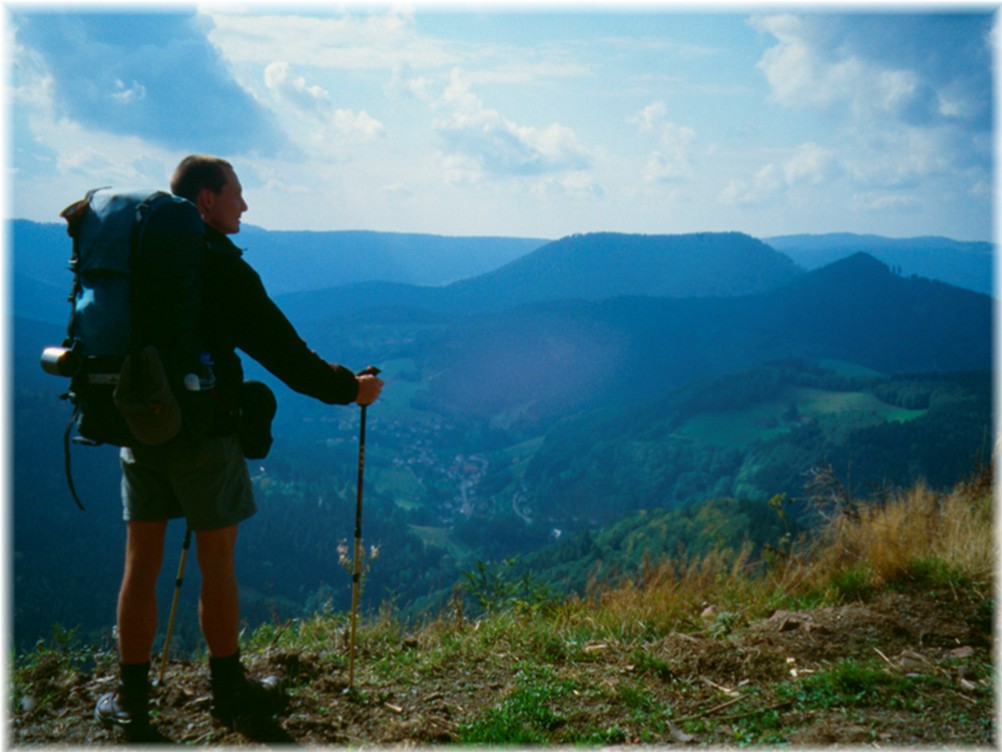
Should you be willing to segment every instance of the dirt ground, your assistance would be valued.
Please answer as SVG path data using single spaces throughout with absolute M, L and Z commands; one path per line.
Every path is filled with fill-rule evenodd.
M 886 593 L 872 602 L 793 613 L 783 611 L 724 635 L 674 633 L 639 646 L 661 672 L 636 665 L 638 644 L 596 643 L 585 648 L 588 660 L 554 661 L 551 668 L 575 690 L 558 700 L 561 723 L 551 732 L 554 743 L 582 741 L 582 729 L 624 729 L 614 743 L 681 744 L 712 746 L 759 742 L 810 747 L 834 745 L 969 745 L 994 747 L 996 743 L 992 623 L 983 610 L 962 599 Z M 394 679 L 377 670 L 378 658 L 361 642 L 354 691 L 348 692 L 346 671 L 316 655 L 283 648 L 244 657 L 252 674 L 281 674 L 288 678 L 291 706 L 282 719 L 262 719 L 233 731 L 213 724 L 209 712 L 210 698 L 206 666 L 181 662 L 170 664 L 164 686 L 154 691 L 154 723 L 166 743 L 233 746 L 292 744 L 303 746 L 427 746 L 461 742 L 460 730 L 511 695 L 518 682 L 516 659 L 477 656 L 434 671 L 397 672 Z M 66 673 L 42 659 L 31 670 L 31 691 L 9 710 L 7 741 L 10 746 L 119 745 L 124 739 L 93 721 L 96 698 L 113 686 L 114 678 L 101 667 L 91 673 Z M 916 677 L 914 695 L 878 706 L 866 702 L 810 703 L 776 688 L 826 670 L 846 659 L 880 665 L 888 677 Z M 643 693 L 642 712 L 662 714 L 660 725 L 645 724 L 624 688 Z M 428 650 L 428 633 L 409 637 L 407 650 Z M 759 737 L 741 737 L 752 727 Z M 767 724 L 772 735 L 760 735 Z

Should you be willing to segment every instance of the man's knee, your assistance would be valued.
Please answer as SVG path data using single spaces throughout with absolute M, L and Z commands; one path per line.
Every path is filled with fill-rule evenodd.
M 151 577 L 155 580 L 160 570 L 162 564 L 164 548 L 164 541 L 167 525 L 166 521 L 130 521 L 127 526 L 127 540 L 125 561 L 126 575 Z
M 237 524 L 223 528 L 204 531 L 196 531 L 196 539 L 197 555 L 200 567 L 203 573 L 203 577 L 224 568 L 232 568 L 234 560 L 234 554 L 237 535 Z

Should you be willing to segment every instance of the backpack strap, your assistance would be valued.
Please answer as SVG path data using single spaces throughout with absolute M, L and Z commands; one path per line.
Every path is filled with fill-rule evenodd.
M 79 413 L 79 408 L 75 408 L 67 425 L 64 431 L 63 443 L 64 445 L 64 465 L 67 482 L 69 489 L 76 504 L 81 511 L 85 511 L 85 508 L 80 499 L 75 488 L 72 476 L 71 461 L 71 433 Z

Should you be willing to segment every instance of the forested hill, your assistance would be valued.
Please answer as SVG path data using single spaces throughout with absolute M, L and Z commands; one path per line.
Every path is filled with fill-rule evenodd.
M 494 271 L 450 285 L 450 292 L 457 300 L 487 308 L 494 308 L 550 300 L 594 300 L 629 295 L 681 298 L 694 297 L 723 297 L 764 292 L 797 276 L 800 271 L 790 259 L 758 240 L 740 233 L 703 233 L 683 235 L 628 235 L 609 233 L 597 233 L 571 236 L 549 244 Z
M 558 414 L 604 402 L 645 399 L 699 379 L 747 368 L 764 361 L 787 358 L 834 358 L 882 372 L 949 370 L 986 370 L 991 368 L 991 298 L 930 280 L 899 277 L 870 256 L 858 255 L 802 276 L 766 294 L 728 298 L 683 299 L 628 297 L 590 303 L 576 301 L 529 306 L 459 322 L 440 338 L 430 338 L 422 348 L 422 365 L 430 375 L 428 403 L 442 410 L 456 410 L 484 416 L 530 410 L 530 414 Z
M 785 254 L 805 269 L 815 269 L 856 253 L 863 252 L 873 256 L 906 276 L 915 275 L 935 279 L 989 295 L 993 293 L 994 245 L 988 242 L 965 242 L 942 237 L 891 238 L 847 233 L 832 233 L 820 235 L 791 235 L 766 238 L 765 242 Z

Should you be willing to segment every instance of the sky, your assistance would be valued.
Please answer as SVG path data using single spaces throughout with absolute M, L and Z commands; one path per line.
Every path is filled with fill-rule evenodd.
M 215 5 L 6 5 L 4 37 L 7 59 L 7 211 L 14 217 L 56 223 L 60 210 L 94 186 L 166 187 L 175 165 L 190 152 L 214 153 L 232 161 L 250 207 L 243 222 L 275 230 L 365 230 L 546 238 L 601 231 L 659 234 L 735 230 L 760 237 L 800 233 L 856 232 L 901 237 L 940 235 L 962 240 L 993 240 L 993 48 L 997 29 L 993 6 L 887 6 L 881 13 L 859 6 L 733 4 L 699 12 L 674 5 L 522 4 L 467 5 L 275 4 L 246 3 Z

